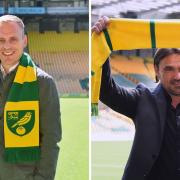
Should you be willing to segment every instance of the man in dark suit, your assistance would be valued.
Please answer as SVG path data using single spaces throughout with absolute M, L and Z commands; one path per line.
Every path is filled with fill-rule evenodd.
M 133 144 L 129 158 L 123 176 L 123 180 L 180 180 L 180 49 L 170 48 L 168 49 L 158 49 L 154 57 L 154 66 L 156 75 L 159 82 L 154 90 L 149 89 L 140 83 L 136 88 L 131 90 L 118 86 L 113 79 L 111 75 L 109 60 L 107 60 L 103 66 L 101 83 L 100 100 L 112 109 L 129 117 L 134 121 L 136 131 Z M 93 26 L 92 31 L 98 33 L 102 31 L 102 29 L 106 27 L 108 23 L 108 17 L 103 17 Z

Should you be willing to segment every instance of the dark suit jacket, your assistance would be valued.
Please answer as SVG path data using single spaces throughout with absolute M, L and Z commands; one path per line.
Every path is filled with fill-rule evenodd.
M 154 90 L 150 90 L 142 84 L 139 85 L 134 89 L 129 90 L 125 88 L 118 86 L 114 81 L 110 75 L 109 61 L 107 61 L 103 66 L 102 78 L 100 96 L 100 100 L 114 110 L 127 116 L 131 118 L 134 122 L 136 131 L 133 144 L 129 158 L 123 176 L 122 180 L 145 180 L 147 175 L 151 169 L 160 151 L 161 144 L 163 137 L 164 126 L 166 117 L 166 100 L 162 86 L 159 84 Z

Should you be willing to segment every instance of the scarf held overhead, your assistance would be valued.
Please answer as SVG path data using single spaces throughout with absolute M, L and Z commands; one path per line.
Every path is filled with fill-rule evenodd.
M 39 88 L 38 84 L 36 71 L 36 67 L 30 56 L 28 54 L 24 53 L 20 59 L 20 62 L 12 85 L 9 93 L 7 101 L 5 105 L 4 112 L 4 127 L 5 149 L 5 159 L 7 162 L 18 163 L 18 162 L 35 161 L 40 158 L 39 139 Z
M 180 48 L 180 21 L 170 20 L 151 20 L 129 19 L 110 19 L 109 25 L 108 25 L 107 29 L 99 34 L 93 33 L 91 41 L 92 43 L 91 68 L 91 87 L 92 91 L 91 98 L 91 107 L 92 115 L 98 115 L 98 102 L 100 94 L 101 79 L 102 71 L 102 67 L 105 62 L 108 58 L 112 50 L 130 50 L 134 49 L 157 48 Z

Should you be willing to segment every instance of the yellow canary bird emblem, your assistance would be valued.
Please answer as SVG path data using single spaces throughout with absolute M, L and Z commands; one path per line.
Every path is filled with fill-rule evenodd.
M 23 117 L 12 126 L 10 127 L 13 128 L 17 126 L 21 126 L 26 124 L 31 120 L 32 114 L 31 112 L 27 112 Z

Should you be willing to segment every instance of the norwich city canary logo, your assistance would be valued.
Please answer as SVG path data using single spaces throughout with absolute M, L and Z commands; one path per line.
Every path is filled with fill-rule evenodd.
M 33 129 L 34 125 L 35 118 L 35 114 L 33 110 L 22 110 L 20 111 L 7 111 L 7 125 L 8 127 L 11 131 L 12 132 L 17 135 L 22 136 L 23 136 L 29 133 Z

